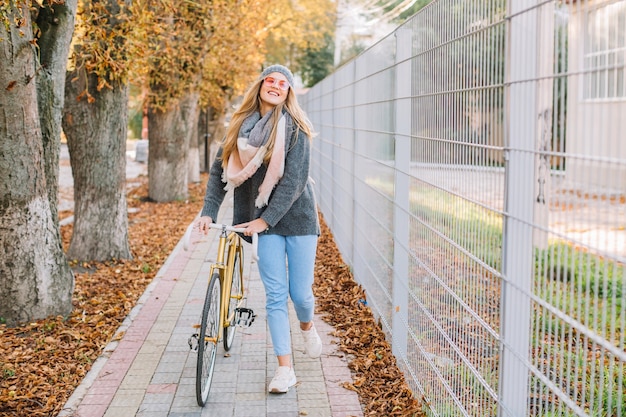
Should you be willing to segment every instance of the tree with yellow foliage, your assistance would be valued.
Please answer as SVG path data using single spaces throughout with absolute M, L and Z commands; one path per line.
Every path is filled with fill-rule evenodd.
M 320 1 L 306 0 L 295 2 L 285 0 L 268 2 L 255 0 L 196 2 L 169 2 L 162 0 L 155 3 L 149 20 L 153 22 L 152 33 L 147 37 L 152 45 L 145 81 L 149 88 L 148 96 L 150 144 L 149 159 L 150 197 L 157 201 L 167 201 L 186 197 L 187 184 L 190 177 L 185 167 L 198 167 L 197 163 L 189 161 L 190 149 L 196 149 L 199 108 L 210 107 L 212 113 L 222 118 L 230 101 L 241 93 L 259 72 L 264 62 L 281 62 L 292 66 L 300 48 L 323 42 L 324 34 L 331 30 L 334 21 L 333 2 L 329 0 Z M 198 151 L 190 153 L 197 160 Z M 141 13 L 143 20 L 150 13 Z
M 156 201 L 168 201 L 187 198 L 189 143 L 195 144 L 200 102 L 223 105 L 225 96 L 236 89 L 241 81 L 262 63 L 263 54 L 258 52 L 258 39 L 262 34 L 262 17 L 267 3 L 254 0 L 197 2 L 159 1 L 144 1 L 136 7 L 137 23 L 133 39 L 144 39 L 143 49 L 138 49 L 135 82 L 145 87 L 149 122 L 148 127 L 150 142 L 148 162 L 149 180 L 149 197 Z
M 216 30 L 212 41 L 212 47 L 205 58 L 200 86 L 200 107 L 204 116 L 199 124 L 199 135 L 194 135 L 190 141 L 190 157 L 192 169 L 190 177 L 198 174 L 199 168 L 199 156 L 198 145 L 206 146 L 204 136 L 208 134 L 215 142 L 221 140 L 225 132 L 224 122 L 229 105 L 232 99 L 242 94 L 253 79 L 258 76 L 259 70 L 265 60 L 265 41 L 267 37 L 266 18 L 270 3 L 261 1 L 250 1 L 237 4 L 237 8 L 231 8 L 230 18 L 225 18 L 217 22 Z
M 268 25 L 266 29 L 268 33 L 267 43 L 267 61 L 271 63 L 281 63 L 290 67 L 295 74 L 303 70 L 300 65 L 302 55 L 308 50 L 319 50 L 326 47 L 329 35 L 334 35 L 335 27 L 337 2 L 332 0 L 276 0 L 272 2 L 272 6 L 267 19 Z
M 333 37 L 336 7 L 335 0 L 273 0 L 268 2 L 250 2 L 239 14 L 254 11 L 247 19 L 255 19 L 253 24 L 238 27 L 236 31 L 225 29 L 222 36 L 216 39 L 222 46 L 213 49 L 214 55 L 206 61 L 202 88 L 201 101 L 204 116 L 202 121 L 200 142 L 204 144 L 204 134 L 219 142 L 225 133 L 224 121 L 231 102 L 243 93 L 252 80 L 257 77 L 263 65 L 278 63 L 289 66 L 296 75 L 300 72 L 305 83 L 309 81 L 311 69 L 306 57 L 324 50 L 328 45 L 328 39 Z M 328 63 L 320 72 L 326 75 L 332 68 L 332 58 Z M 236 50 L 236 55 L 230 52 L 229 48 Z M 321 64 L 316 61 L 313 65 Z

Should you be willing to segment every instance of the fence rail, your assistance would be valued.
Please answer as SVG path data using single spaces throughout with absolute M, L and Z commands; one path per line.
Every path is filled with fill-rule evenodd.
M 301 100 L 319 135 L 314 141 L 313 170 L 320 207 L 346 262 L 365 289 L 370 306 L 381 321 L 399 363 L 416 396 L 423 397 L 429 416 L 626 416 L 626 67 L 626 1 L 435 0 L 395 31 L 315 86 Z

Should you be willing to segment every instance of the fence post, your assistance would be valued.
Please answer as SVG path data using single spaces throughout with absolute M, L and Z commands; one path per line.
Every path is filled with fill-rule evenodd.
M 538 52 L 537 75 L 538 79 L 536 83 L 537 99 L 536 115 L 537 121 L 535 140 L 536 152 L 535 173 L 534 224 L 540 226 L 534 230 L 533 237 L 534 246 L 541 249 L 546 249 L 548 245 L 549 211 L 549 197 L 551 193 L 551 158 L 549 154 L 552 150 L 554 89 L 555 29 L 554 3 L 547 3 L 538 9 L 537 24 Z
M 352 136 L 351 145 L 351 172 L 353 173 L 351 194 L 354 201 L 352 205 L 352 219 L 357 219 L 357 178 L 353 175 L 356 171 L 356 154 L 357 144 L 356 125 L 357 117 L 356 94 L 356 89 L 354 85 L 357 78 L 356 58 L 347 65 L 351 65 L 352 71 L 352 75 L 351 80 L 352 84 L 351 91 L 351 104 L 352 108 L 351 121 Z M 357 257 L 358 226 L 353 221 L 351 240 L 352 246 L 350 263 L 354 269 Z
M 393 313 L 392 328 L 393 335 L 392 350 L 395 356 L 399 358 L 406 358 L 407 352 L 408 296 L 409 254 L 409 205 L 411 146 L 411 118 L 412 114 L 411 91 L 411 67 L 412 31 L 402 28 L 395 32 L 396 40 L 396 69 L 394 103 L 395 111 L 395 170 L 394 241 Z
M 535 203 L 535 141 L 538 121 L 536 107 L 537 100 L 536 83 L 539 48 L 537 34 L 537 11 L 534 0 L 511 0 L 508 6 L 509 26 L 505 56 L 508 57 L 505 83 L 508 87 L 506 93 L 506 100 L 508 119 L 506 126 L 505 156 L 506 164 L 505 215 L 503 235 L 503 274 L 501 297 L 501 346 L 499 395 L 500 399 L 498 416 L 522 417 L 527 415 L 529 384 L 529 358 L 531 319 L 531 305 L 529 295 L 532 289 L 533 264 L 533 214 Z

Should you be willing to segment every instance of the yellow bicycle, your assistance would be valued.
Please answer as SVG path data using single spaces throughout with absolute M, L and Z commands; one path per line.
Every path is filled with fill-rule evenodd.
M 213 223 L 208 227 L 219 230 L 219 243 L 217 255 L 217 259 L 211 264 L 208 285 L 201 316 L 200 323 L 194 326 L 197 330 L 189 339 L 189 347 L 197 351 L 196 382 L 196 396 L 198 405 L 202 407 L 206 404 L 212 382 L 218 345 L 222 340 L 225 351 L 229 351 L 232 345 L 237 327 L 249 327 L 256 317 L 251 309 L 243 307 L 245 292 L 243 277 L 243 271 L 244 249 L 242 239 L 237 233 L 243 232 L 244 228 L 235 228 L 229 225 Z M 253 259 L 257 259 L 257 249 L 258 235 L 254 234 L 252 239 Z M 185 234 L 184 243 L 186 249 L 193 222 Z

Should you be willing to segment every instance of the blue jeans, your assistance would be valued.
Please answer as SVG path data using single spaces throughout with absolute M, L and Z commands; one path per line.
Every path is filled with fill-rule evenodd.
M 315 302 L 312 289 L 317 242 L 317 235 L 293 236 L 269 235 L 260 235 L 258 246 L 258 266 L 261 278 L 265 288 L 267 317 L 275 354 L 279 356 L 291 354 L 291 343 L 290 326 L 288 314 L 288 297 L 290 296 L 295 308 L 297 318 L 301 322 L 309 322 L 313 319 Z

